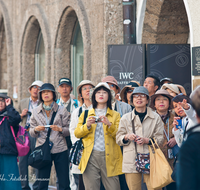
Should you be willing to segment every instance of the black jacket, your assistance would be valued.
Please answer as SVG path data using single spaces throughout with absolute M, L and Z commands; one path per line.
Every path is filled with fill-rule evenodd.
M 19 128 L 19 124 L 21 120 L 21 118 L 18 112 L 14 109 L 12 105 L 8 105 L 3 113 L 0 114 L 0 121 L 2 121 L 3 117 L 6 116 L 7 116 L 0 126 L 0 154 L 4 154 L 17 156 L 18 154 L 15 142 L 10 126 L 13 126 L 14 132 L 15 130 L 15 136 L 17 133 Z

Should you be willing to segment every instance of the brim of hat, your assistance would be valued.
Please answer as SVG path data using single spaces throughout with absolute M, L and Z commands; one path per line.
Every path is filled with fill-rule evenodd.
M 127 88 L 130 88 L 134 90 L 135 87 L 129 86 L 131 85 L 127 85 L 124 87 L 123 88 L 120 93 L 121 100 L 125 102 L 125 92 Z
M 182 94 L 183 93 L 184 95 L 188 95 L 187 94 L 185 90 L 184 87 L 178 84 L 174 84 L 179 88 L 179 92 L 180 90 Z
M 119 93 L 121 90 L 122 89 L 118 86 L 120 85 L 118 85 L 112 81 L 106 81 L 106 83 L 110 83 L 113 84 L 118 87 Z M 105 81 L 104 80 L 104 82 L 105 82 Z
M 8 99 L 9 97 L 8 96 L 4 94 L 0 94 L 0 98 Z
M 59 86 L 63 84 L 68 84 L 66 85 L 73 86 L 69 83 L 64 81 L 59 84 L 57 85 Z
M 166 96 L 172 101 L 169 102 L 171 102 L 169 106 L 169 110 L 173 109 L 173 103 L 172 102 L 173 96 L 165 94 L 155 94 L 150 97 L 150 102 L 149 107 L 150 107 L 155 110 L 156 110 L 155 106 L 155 102 L 154 102 L 157 97 L 161 95 Z
M 58 96 L 57 92 L 51 89 L 42 89 L 44 90 L 40 90 L 38 93 L 38 97 L 39 101 L 43 101 L 40 99 L 40 93 L 45 90 L 49 90 L 53 92 L 54 94 L 55 92 L 56 99 L 57 101 Z

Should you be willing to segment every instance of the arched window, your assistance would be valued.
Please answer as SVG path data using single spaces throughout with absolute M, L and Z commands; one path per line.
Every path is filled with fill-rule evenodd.
M 41 30 L 40 31 L 38 36 L 37 45 L 36 43 L 35 58 L 35 80 L 40 80 L 44 82 L 45 80 L 45 75 L 44 77 L 45 69 L 45 52 L 43 36 Z
M 77 94 L 76 89 L 78 85 L 83 79 L 83 44 L 82 35 L 80 27 L 79 22 L 77 21 L 73 34 L 72 38 L 71 47 L 71 78 L 74 90 L 73 89 L 73 93 L 77 98 Z

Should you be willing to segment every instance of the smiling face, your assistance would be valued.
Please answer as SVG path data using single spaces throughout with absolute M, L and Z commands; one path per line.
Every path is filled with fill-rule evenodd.
M 186 115 L 184 111 L 180 105 L 178 104 L 180 103 L 174 102 L 173 103 L 174 110 L 177 115 L 181 117 L 185 117 Z
M 103 104 L 107 103 L 108 99 L 108 92 L 104 91 L 106 90 L 101 89 L 97 91 L 95 95 L 95 99 L 97 103 Z
M 133 104 L 135 107 L 137 111 L 137 108 L 146 108 L 147 104 L 148 104 L 148 100 L 146 95 L 141 93 L 136 93 L 138 94 L 133 94 Z
M 44 90 L 40 93 L 42 93 L 41 95 L 42 97 L 42 101 L 43 99 L 44 103 L 52 103 L 53 101 L 53 92 L 49 90 Z
M 169 105 L 169 99 L 167 97 L 160 95 L 157 97 L 156 96 L 155 102 L 155 106 L 154 106 L 158 112 L 164 112 L 168 111 Z

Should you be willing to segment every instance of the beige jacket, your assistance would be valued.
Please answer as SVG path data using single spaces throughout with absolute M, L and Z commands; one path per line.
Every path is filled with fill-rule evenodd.
M 135 165 L 135 158 L 136 156 L 135 147 L 135 143 L 130 141 L 126 144 L 123 143 L 124 136 L 128 133 L 133 133 L 132 128 L 132 120 L 134 120 L 135 131 L 136 135 L 147 138 L 154 138 L 157 140 L 158 144 L 162 144 L 163 140 L 164 140 L 163 136 L 164 126 L 162 121 L 159 115 L 151 110 L 151 108 L 147 107 L 147 113 L 142 123 L 141 124 L 140 119 L 138 115 L 135 115 L 135 109 L 131 112 L 126 114 L 121 118 L 118 131 L 116 135 L 116 141 L 118 145 L 123 146 L 123 157 L 122 172 L 127 173 L 137 173 Z M 140 153 L 149 153 L 149 149 L 147 144 L 143 144 L 145 145 L 137 145 L 137 152 Z
M 54 103 L 53 107 L 50 114 L 50 118 L 52 117 L 53 111 L 56 111 L 57 109 L 57 113 L 54 120 L 53 125 L 56 125 L 63 128 L 63 132 L 61 134 L 60 132 L 51 130 L 50 139 L 53 143 L 53 146 L 51 150 L 51 153 L 59 153 L 64 151 L 67 150 L 67 146 L 66 142 L 65 137 L 70 135 L 69 132 L 70 114 L 66 109 L 65 107 L 61 106 L 60 105 L 58 109 L 58 104 L 56 103 Z M 42 106 L 42 102 L 39 106 L 34 109 L 33 110 L 30 120 L 30 128 L 29 132 L 31 136 L 37 138 L 36 145 L 36 147 L 42 145 L 46 140 L 47 133 L 47 129 L 38 133 L 35 133 L 34 130 L 35 127 L 41 125 L 39 126 L 44 126 L 46 125 L 46 121 L 45 112 Z

